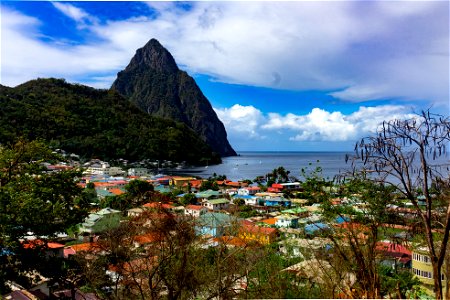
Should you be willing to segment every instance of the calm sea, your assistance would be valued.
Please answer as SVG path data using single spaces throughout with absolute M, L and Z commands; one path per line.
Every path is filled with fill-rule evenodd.
M 318 167 L 322 168 L 322 176 L 331 179 L 337 174 L 350 168 L 350 163 L 345 163 L 345 158 L 346 152 L 239 152 L 239 156 L 224 158 L 222 164 L 216 165 L 211 165 L 207 167 L 202 167 L 178 170 L 179 173 L 198 176 L 205 178 L 211 176 L 215 173 L 219 175 L 226 175 L 228 179 L 233 180 L 249 179 L 252 180 L 259 176 L 263 176 L 279 166 L 283 166 L 287 170 L 291 171 L 291 176 L 301 178 L 301 169 L 304 168 L 308 171 L 312 171 Z

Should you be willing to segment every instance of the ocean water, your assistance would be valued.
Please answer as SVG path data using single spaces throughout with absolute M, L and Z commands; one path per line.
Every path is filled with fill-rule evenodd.
M 314 171 L 317 167 L 322 167 L 322 177 L 331 179 L 336 175 L 351 168 L 351 164 L 345 162 L 346 152 L 239 152 L 239 156 L 223 158 L 222 164 L 178 170 L 179 173 L 198 176 L 205 178 L 212 176 L 215 172 L 218 175 L 226 175 L 229 180 L 255 179 L 258 176 L 263 176 L 279 166 L 283 166 L 287 170 L 291 171 L 290 175 L 301 179 L 301 168 L 306 169 L 306 172 Z

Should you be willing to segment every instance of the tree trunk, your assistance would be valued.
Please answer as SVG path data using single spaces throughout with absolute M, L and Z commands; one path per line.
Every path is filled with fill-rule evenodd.
M 441 271 L 438 267 L 437 265 L 437 261 L 436 263 L 433 263 L 433 273 L 434 287 L 435 299 L 443 299 L 442 290 Z

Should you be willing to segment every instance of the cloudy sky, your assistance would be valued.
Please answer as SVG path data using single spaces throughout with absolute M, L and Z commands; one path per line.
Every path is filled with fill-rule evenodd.
M 373 132 L 381 121 L 396 118 L 408 118 L 414 112 L 429 108 L 436 113 L 449 115 L 449 1 L 366 1 L 220 2 L 212 1 L 190 2 L 41 2 L 1 1 L 1 85 L 13 86 L 38 77 L 55 77 L 100 88 L 109 88 L 117 73 L 126 66 L 136 50 L 155 37 L 171 52 L 179 66 L 193 76 L 226 127 L 231 144 L 237 151 L 256 150 L 299 151 L 320 150 L 324 151 L 351 150 L 356 140 Z

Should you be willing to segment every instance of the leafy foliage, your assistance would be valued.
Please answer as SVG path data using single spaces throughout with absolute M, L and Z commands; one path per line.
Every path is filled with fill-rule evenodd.
M 208 179 L 208 180 L 202 182 L 200 187 L 199 190 L 202 191 L 211 190 L 218 191 L 219 189 L 219 187 L 216 181 L 217 180 L 212 179 Z
M 18 135 L 31 140 L 39 138 L 46 140 L 53 147 L 76 153 L 86 158 L 98 157 L 107 160 L 121 158 L 136 160 L 148 158 L 176 161 L 186 161 L 190 163 L 201 164 L 201 160 L 206 158 L 213 163 L 220 162 L 220 157 L 212 152 L 210 148 L 193 131 L 183 124 L 166 119 L 150 116 L 140 110 L 120 95 L 114 91 L 97 90 L 86 86 L 69 84 L 60 79 L 39 79 L 25 83 L 14 88 L 4 87 L 0 89 L 0 142 L 5 143 L 14 141 Z
M 76 178 L 82 175 L 76 171 L 64 171 L 56 173 L 47 173 L 41 163 L 59 159 L 43 143 L 35 141 L 28 143 L 20 141 L 13 145 L 0 147 L 0 206 L 0 258 L 0 291 L 5 292 L 5 280 L 15 280 L 26 286 L 29 285 L 29 278 L 23 275 L 28 271 L 38 270 L 42 274 L 51 278 L 62 276 L 62 261 L 44 255 L 47 246 L 46 241 L 80 222 L 87 214 L 88 201 L 81 192 L 81 188 L 77 186 Z M 23 239 L 31 234 L 42 242 L 26 248 Z
M 188 205 L 190 204 L 194 205 L 197 204 L 198 200 L 195 194 L 189 193 L 187 193 L 179 200 L 180 204 L 184 205 Z

